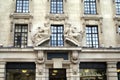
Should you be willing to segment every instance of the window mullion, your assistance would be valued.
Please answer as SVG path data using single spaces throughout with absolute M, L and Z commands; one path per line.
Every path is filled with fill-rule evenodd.
M 96 0 L 95 1 L 95 12 L 97 15 L 97 4 Z
M 91 15 L 91 3 L 90 5 L 91 1 L 89 0 L 89 11 Z
M 58 33 L 59 35 L 58 31 L 58 27 L 60 26 L 56 26 L 56 32 L 57 30 L 56 34 L 56 38 L 57 44 L 56 44 L 58 47 Z
M 23 25 L 21 25 L 21 29 L 20 36 L 20 48 L 22 45 L 22 31 Z
M 93 35 L 94 33 L 92 31 L 93 26 L 92 28 L 91 26 L 91 39 L 92 47 L 94 47 L 93 44 Z
M 23 0 L 22 1 L 22 13 L 23 11 Z
M 58 0 L 56 0 L 56 13 L 58 13 L 57 9 L 58 11 L 57 7 L 58 9 L 57 4 Z

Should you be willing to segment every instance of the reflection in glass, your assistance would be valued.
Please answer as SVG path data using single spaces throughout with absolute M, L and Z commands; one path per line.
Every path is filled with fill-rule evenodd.
M 120 69 L 117 69 L 118 79 L 119 80 L 120 80 Z
M 17 47 L 23 47 L 21 48 L 26 47 L 27 47 L 27 39 L 28 35 L 27 37 L 28 33 L 28 25 L 26 24 L 15 24 L 15 30 L 14 35 L 15 33 L 14 38 L 14 46 Z
M 80 80 L 106 80 L 106 73 L 105 69 L 80 69 Z
M 6 76 L 7 80 L 35 80 L 35 70 L 31 69 L 7 69 L 7 73 Z

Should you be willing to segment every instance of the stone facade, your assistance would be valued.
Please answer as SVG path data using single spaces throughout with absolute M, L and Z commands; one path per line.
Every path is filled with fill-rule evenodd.
M 63 14 L 51 14 L 50 11 L 50 1 L 52 0 L 29 0 L 29 13 L 17 13 L 15 12 L 16 8 L 16 0 L 1 0 L 0 3 L 0 57 L 0 80 L 5 80 L 6 78 L 6 64 L 9 62 L 34 62 L 36 65 L 35 76 L 35 80 L 49 80 L 49 69 L 54 68 L 62 69 L 66 69 L 66 79 L 69 80 L 80 80 L 80 63 L 83 62 L 105 62 L 107 67 L 106 68 L 106 73 L 107 79 L 105 80 L 118 80 L 117 69 L 117 63 L 120 62 L 120 34 L 118 30 L 118 29 L 120 25 L 120 16 L 116 15 L 115 2 L 114 0 L 96 0 L 97 8 L 97 14 L 95 15 L 85 15 L 84 12 L 84 0 L 63 0 Z M 27 47 L 23 48 L 18 48 L 14 47 L 14 38 L 15 24 L 28 24 L 28 32 Z M 55 47 L 51 47 L 50 43 L 51 29 L 50 27 L 52 24 L 59 25 L 63 24 L 64 28 L 64 46 Z M 98 25 L 99 43 L 99 48 L 89 48 L 86 44 L 86 25 Z M 61 57 L 53 57 L 52 59 L 48 59 L 48 54 L 50 53 L 55 53 L 53 54 L 62 53 L 66 53 L 68 58 L 67 60 Z

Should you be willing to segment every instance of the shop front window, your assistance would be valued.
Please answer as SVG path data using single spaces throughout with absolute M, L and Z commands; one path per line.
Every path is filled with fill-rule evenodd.
M 120 62 L 117 63 L 117 68 L 118 80 L 120 80 Z
M 31 64 L 30 65 L 27 63 L 27 64 L 25 64 L 23 63 L 23 64 L 22 63 L 19 64 L 19 63 L 15 63 L 15 64 L 13 63 L 12 64 L 10 63 L 10 65 L 9 65 L 9 62 L 6 67 L 7 69 L 6 69 L 6 80 L 35 80 L 35 70 Z M 28 66 L 26 67 L 26 66 Z M 28 64 L 28 65 L 27 65 Z M 33 64 L 34 65 L 34 64 Z
M 101 63 L 100 61 L 100 63 L 92 62 L 84 62 L 86 63 L 83 62 L 81 63 L 80 64 L 80 80 L 107 80 L 106 77 L 106 64 L 105 63 Z
M 105 73 L 106 73 L 104 69 L 80 69 L 80 77 L 81 75 L 80 80 L 106 80 L 106 78 Z

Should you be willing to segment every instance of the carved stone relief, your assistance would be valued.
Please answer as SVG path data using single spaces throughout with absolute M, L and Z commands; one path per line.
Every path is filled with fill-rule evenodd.
M 67 23 L 65 23 L 64 36 L 65 41 L 69 41 L 73 43 L 78 46 L 79 46 L 82 41 L 82 40 L 84 33 L 83 31 L 79 31 L 76 27 L 72 27 L 71 24 Z M 32 39 L 33 43 L 37 46 L 37 44 L 41 44 L 42 43 L 46 40 L 49 40 L 50 38 L 50 34 L 49 30 L 50 26 L 49 28 L 50 24 L 48 23 L 47 23 L 43 25 L 45 26 L 43 27 L 38 27 L 38 31 L 33 35 Z
M 47 16 L 46 14 L 46 19 L 49 19 L 55 21 L 60 21 L 68 19 L 67 15 L 63 14 L 48 14 Z
M 76 42 L 80 43 L 82 40 L 84 32 L 82 31 L 77 31 L 79 30 L 75 27 L 71 27 L 71 25 L 70 24 L 66 24 L 65 29 L 65 36 L 70 38 Z
M 38 29 L 37 33 L 33 35 L 32 39 L 33 43 L 37 43 L 42 40 L 48 37 L 50 37 L 49 34 L 49 27 L 47 25 L 46 23 L 44 27 L 38 27 Z

